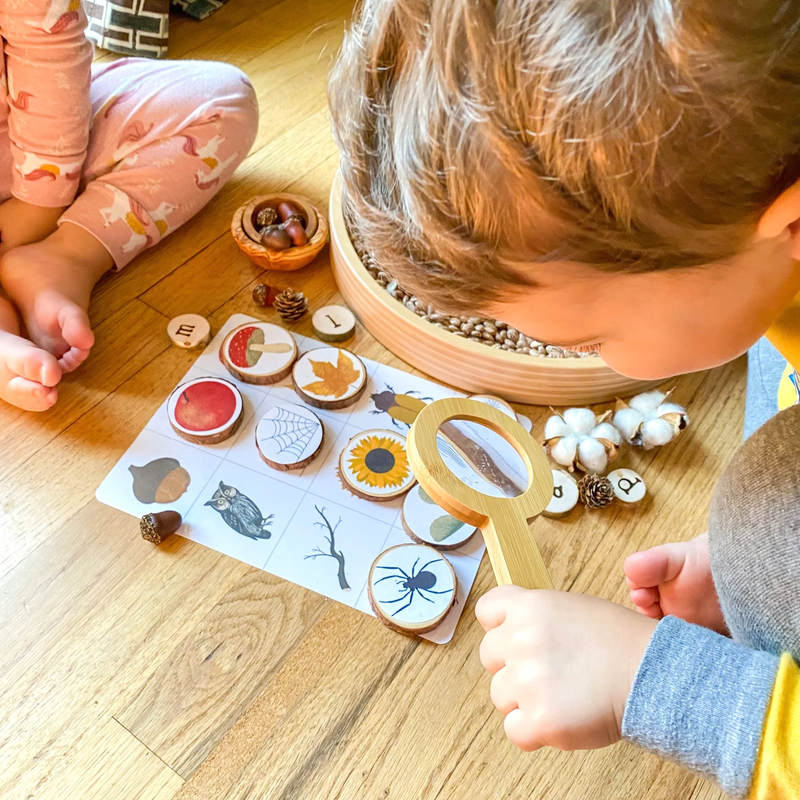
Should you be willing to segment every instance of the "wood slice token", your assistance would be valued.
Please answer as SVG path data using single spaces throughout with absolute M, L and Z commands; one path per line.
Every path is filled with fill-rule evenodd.
M 373 563 L 368 577 L 368 595 L 370 604 L 377 617 L 388 627 L 401 633 L 414 635 L 429 632 L 438 626 L 447 615 L 456 600 L 457 579 L 452 566 L 442 553 L 427 545 L 415 544 L 402 544 L 390 548 L 381 553 Z
M 317 457 L 322 449 L 324 430 L 322 423 L 315 413 L 308 408 L 297 404 L 281 404 L 269 409 L 262 417 L 257 426 L 255 434 L 256 446 L 263 461 L 275 469 L 286 471 L 303 468 Z
M 203 377 L 188 382 L 177 387 L 168 400 L 167 411 L 170 424 L 177 435 L 187 440 L 198 444 L 209 445 L 223 442 L 235 433 L 240 426 L 243 418 L 243 399 L 238 389 L 228 381 L 213 377 Z
M 347 307 L 339 305 L 329 305 L 321 308 L 315 312 L 312 318 L 312 326 L 316 335 L 320 340 L 328 342 L 340 342 L 345 341 L 353 336 L 355 332 L 355 316 Z
M 616 499 L 627 505 L 633 505 L 638 503 L 643 500 L 646 494 L 646 486 L 642 478 L 639 474 L 632 470 L 624 468 L 620 468 L 610 472 L 607 476 L 613 485 L 614 495 Z
M 405 496 L 401 513 L 401 521 L 408 536 L 417 543 L 430 545 L 441 550 L 454 549 L 464 544 L 477 532 L 478 528 L 462 522 L 441 509 L 427 494 L 418 483 Z
M 211 337 L 211 328 L 207 319 L 197 314 L 185 314 L 174 318 L 168 323 L 167 332 L 173 344 L 178 347 L 188 349 L 195 349 L 206 346 Z
M 513 408 L 503 399 L 489 394 L 476 394 L 469 396 L 469 399 L 476 400 L 485 404 L 492 406 L 513 419 L 517 419 L 517 415 Z
M 367 371 L 362 361 L 354 354 L 346 350 L 332 347 L 311 350 L 302 355 L 295 363 L 292 372 L 292 379 L 295 391 L 303 401 L 315 407 L 325 409 L 340 409 L 351 405 L 358 401 L 367 386 Z
M 556 518 L 563 517 L 577 505 L 579 498 L 578 482 L 568 473 L 563 470 L 553 469 L 552 473 L 554 486 L 552 499 L 542 513 L 545 517 Z
M 528 433 L 532 431 L 533 424 L 532 420 L 528 417 L 521 414 L 517 414 L 517 420 Z
M 225 339 L 220 349 L 220 360 L 233 376 L 245 383 L 263 385 L 276 383 L 290 374 L 298 353 L 297 345 L 291 333 L 277 325 L 263 322 L 252 322 L 243 324 L 231 331 Z
M 365 431 L 350 439 L 339 458 L 339 473 L 344 486 L 353 494 L 364 499 L 376 501 L 387 501 L 403 495 L 414 485 L 415 481 L 406 450 L 406 440 L 403 435 L 393 431 L 377 429 Z

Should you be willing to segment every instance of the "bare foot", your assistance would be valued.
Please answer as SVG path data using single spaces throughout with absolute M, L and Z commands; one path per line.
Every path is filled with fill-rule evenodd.
M 111 256 L 91 234 L 74 225 L 65 222 L 57 231 L 42 241 L 12 249 L 0 259 L 0 281 L 21 314 L 26 332 L 33 343 L 55 356 L 62 371 L 71 372 L 88 357 L 95 340 L 87 313 L 91 292 L 99 277 L 112 266 Z
M 656 619 L 671 615 L 722 633 L 728 633 L 719 604 L 711 573 L 708 548 L 708 535 L 704 534 L 688 542 L 663 545 L 630 556 L 625 560 L 624 568 L 631 599 L 638 612 L 646 616 Z
M 37 347 L 29 341 L 17 335 L 19 328 L 18 318 L 11 304 L 0 296 L 0 399 L 26 411 L 46 411 L 57 401 L 58 391 L 55 387 L 62 375 L 62 371 L 53 355 Z

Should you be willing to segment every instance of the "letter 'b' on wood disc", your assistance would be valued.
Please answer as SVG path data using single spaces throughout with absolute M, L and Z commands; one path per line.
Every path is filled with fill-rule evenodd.
M 425 633 L 437 627 L 447 615 L 456 600 L 457 580 L 453 568 L 443 554 L 426 545 L 414 544 L 404 544 L 389 548 L 378 556 L 371 567 L 368 580 L 368 595 L 371 607 L 379 619 L 390 628 L 399 632 L 412 635 Z
M 291 333 L 276 325 L 262 322 L 251 322 L 240 326 L 230 332 L 223 342 L 220 351 L 220 360 L 233 376 L 245 383 L 263 385 L 276 383 L 286 377 L 291 371 L 298 352 L 296 343 Z
M 284 471 L 303 468 L 317 457 L 322 447 L 324 431 L 323 424 L 313 411 L 298 404 L 282 404 L 269 409 L 262 417 L 256 429 L 256 444 L 262 460 L 273 468 Z
M 170 424 L 177 435 L 196 444 L 210 445 L 223 442 L 237 431 L 243 419 L 243 401 L 239 390 L 228 381 L 213 377 L 203 377 L 188 382 L 176 388 L 168 400 L 167 411 Z

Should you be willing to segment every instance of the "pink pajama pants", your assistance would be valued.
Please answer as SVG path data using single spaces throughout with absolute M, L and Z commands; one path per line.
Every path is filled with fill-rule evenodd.
M 247 155 L 257 133 L 258 111 L 254 90 L 243 73 L 230 65 L 214 62 L 172 61 L 161 62 L 139 59 L 124 59 L 93 67 L 91 93 L 93 114 L 88 153 L 82 172 L 78 197 L 60 219 L 76 224 L 94 235 L 109 251 L 118 269 L 183 224 L 212 198 Z M 8 135 L 8 128 L 0 129 L 0 201 L 10 197 L 11 173 L 10 148 L 1 146 Z

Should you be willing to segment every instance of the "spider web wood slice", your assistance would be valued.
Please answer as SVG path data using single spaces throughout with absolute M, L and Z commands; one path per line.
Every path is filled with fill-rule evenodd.
M 303 468 L 317 457 L 322 449 L 324 430 L 322 422 L 312 410 L 298 404 L 282 404 L 269 409 L 260 420 L 255 432 L 256 446 L 263 461 L 275 469 L 286 471 Z
M 415 635 L 429 632 L 438 626 L 447 615 L 455 602 L 457 590 L 457 579 L 452 566 L 442 553 L 427 545 L 413 544 L 404 544 L 392 547 L 381 553 L 373 563 L 369 573 L 368 586 L 368 596 L 370 604 L 377 617 L 388 627 L 401 633 Z

